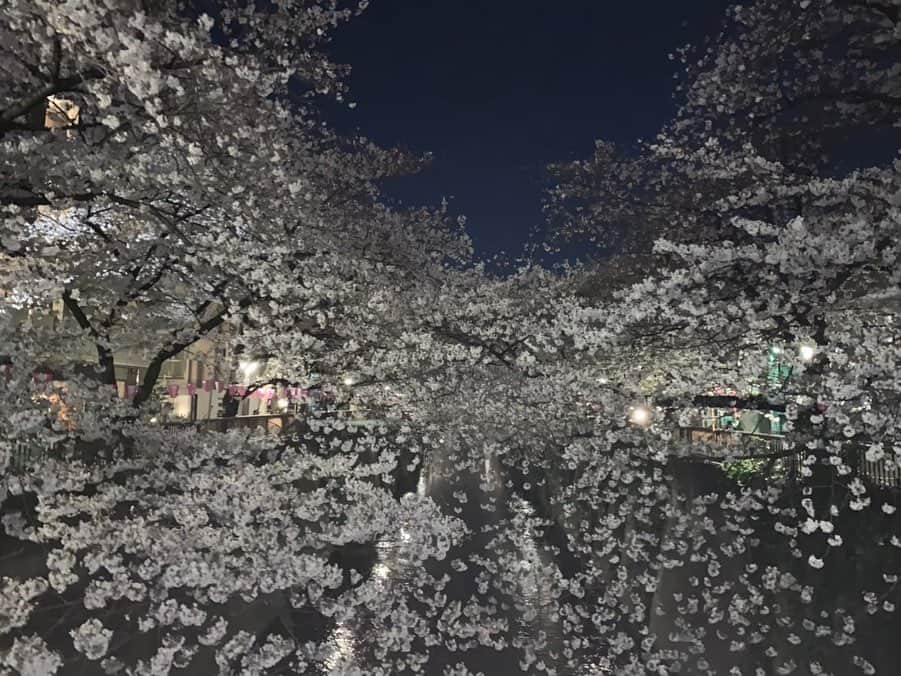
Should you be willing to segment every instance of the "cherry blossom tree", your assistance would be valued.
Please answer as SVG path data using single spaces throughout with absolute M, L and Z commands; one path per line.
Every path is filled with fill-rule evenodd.
M 120 346 L 150 351 L 149 367 L 135 401 L 139 405 L 149 400 L 163 362 L 222 325 L 239 323 L 252 307 L 259 325 L 267 312 L 315 324 L 351 284 L 365 284 L 363 264 L 413 271 L 466 248 L 440 213 L 396 214 L 376 203 L 375 180 L 415 167 L 415 161 L 356 139 L 340 140 L 321 128 L 310 102 L 293 100 L 302 89 L 341 97 L 340 68 L 329 63 L 318 50 L 326 30 L 353 13 L 329 2 L 269 8 L 251 13 L 239 5 L 223 7 L 215 20 L 194 8 L 164 4 L 124 11 L 119 6 L 26 4 L 11 10 L 4 37 L 3 177 L 5 289 L 24 286 L 15 275 L 25 276 L 32 306 L 47 302 L 41 294 L 59 297 L 95 351 L 103 383 L 113 383 L 113 352 Z M 77 117 L 46 125 L 59 101 L 77 108 Z
M 316 95 L 345 96 L 341 74 L 320 52 L 330 29 L 355 11 L 330 2 L 225 4 L 213 19 L 191 4 L 106 5 L 23 2 L 4 10 L 2 59 L 3 289 L 9 305 L 37 310 L 61 301 L 79 328 L 64 333 L 42 324 L 40 312 L 5 323 L 0 463 L 6 469 L 13 449 L 35 440 L 54 448 L 37 465 L 3 476 L 3 533 L 17 554 L 0 560 L 0 667 L 14 673 L 170 673 L 476 673 L 500 654 L 495 672 L 660 674 L 891 673 L 901 542 L 892 482 L 901 468 L 898 421 L 898 166 L 845 153 L 835 134 L 891 133 L 896 90 L 897 6 L 881 0 L 783 3 L 763 0 L 731 10 L 721 36 L 686 62 L 680 113 L 634 156 L 600 143 L 592 160 L 557 167 L 549 208 L 561 235 L 614 243 L 623 258 L 549 271 L 530 264 L 499 278 L 468 262 L 469 243 L 442 208 L 400 211 L 379 202 L 377 179 L 416 168 L 417 160 L 332 134 L 317 119 Z M 107 389 L 116 349 L 141 345 L 157 366 L 212 330 L 226 333 L 235 349 L 268 358 L 260 380 L 295 382 L 315 369 L 340 405 L 367 412 L 367 424 L 314 416 L 277 437 L 206 433 L 150 423 L 154 372 L 133 402 L 118 401 Z M 789 428 L 780 442 L 755 446 L 752 437 L 724 449 L 684 435 L 693 408 L 715 402 L 784 412 Z M 780 349 L 792 375 L 777 387 L 765 383 L 767 350 Z M 38 368 L 51 368 L 65 393 L 32 379 Z M 75 344 L 90 346 L 97 368 L 82 365 Z
M 637 152 L 600 140 L 591 159 L 551 167 L 559 185 L 549 195 L 548 208 L 562 237 L 572 235 L 618 246 L 617 250 L 649 253 L 658 236 L 713 240 L 722 235 L 734 216 L 785 220 L 814 205 L 804 198 L 804 186 L 811 177 L 838 177 L 873 160 L 889 161 L 897 145 L 898 83 L 895 69 L 897 41 L 893 36 L 898 20 L 898 6 L 892 1 L 837 0 L 833 2 L 757 2 L 732 6 L 720 32 L 701 47 L 685 46 L 670 57 L 681 65 L 678 114 L 656 139 L 637 142 Z M 779 176 L 772 182 L 762 179 L 769 171 L 761 160 L 779 164 Z M 726 152 L 735 155 L 728 169 L 716 158 Z M 781 192 L 769 190 L 781 184 Z
M 590 351 L 623 356 L 609 384 L 630 385 L 648 410 L 634 422 L 648 425 L 645 443 L 652 454 L 632 469 L 629 484 L 641 477 L 639 496 L 622 488 L 567 496 L 588 511 L 614 507 L 617 528 L 633 513 L 631 536 L 594 525 L 580 537 L 629 546 L 630 567 L 617 577 L 631 600 L 618 658 L 636 670 L 687 668 L 692 673 L 871 673 L 894 664 L 887 637 L 896 628 L 899 533 L 896 509 L 899 460 L 896 375 L 898 368 L 898 157 L 867 150 L 868 139 L 878 138 L 897 153 L 896 61 L 898 6 L 882 2 L 780 3 L 763 1 L 732 8 L 724 29 L 706 50 L 681 52 L 687 64 L 679 114 L 658 136 L 631 155 L 599 142 L 593 159 L 553 168 L 559 182 L 548 201 L 562 237 L 587 237 L 646 263 L 645 278 L 585 273 L 588 292 L 602 278 L 613 284 L 612 294 L 588 293 L 589 302 L 573 310 L 575 338 Z M 718 399 L 722 405 L 786 412 L 790 424 L 783 442 L 755 448 L 750 440 L 726 454 L 757 460 L 759 469 L 744 486 L 698 462 L 718 451 L 680 435 L 692 408 Z M 767 352 L 779 350 L 791 365 L 791 378 L 777 387 L 765 382 Z M 734 394 L 709 396 L 718 387 Z
M 400 497 L 392 484 L 400 447 L 386 428 L 352 435 L 337 421 L 271 440 L 160 427 L 149 420 L 162 363 L 216 330 L 248 353 L 273 354 L 277 375 L 297 381 L 314 369 L 340 376 L 348 359 L 385 324 L 383 313 L 413 289 L 432 284 L 447 262 L 467 257 L 470 244 L 441 208 L 399 211 L 378 202 L 377 180 L 418 168 L 419 161 L 357 139 L 337 138 L 319 123 L 315 96 L 343 97 L 342 70 L 319 51 L 329 30 L 357 10 L 326 1 L 267 5 L 223 3 L 213 19 L 192 3 L 21 3 L 3 8 L 0 150 L 4 316 L 4 413 L 0 422 L 5 542 L 17 548 L 2 573 L 2 667 L 22 674 L 76 669 L 162 673 L 190 663 L 205 672 L 301 670 L 326 660 L 316 632 L 294 630 L 298 618 L 326 624 L 373 600 L 374 585 L 342 564 L 350 551 L 385 536 L 399 541 L 398 528 L 419 534 L 403 548 L 412 561 L 442 556 L 463 530 L 458 518 L 442 516 L 428 498 Z M 132 403 L 112 396 L 116 353 L 124 349 L 150 354 L 145 377 Z M 22 447 L 53 448 L 23 473 L 10 462 Z M 45 320 L 53 303 L 60 302 L 76 325 L 61 331 Z M 48 370 L 57 385 L 33 379 Z M 94 351 L 94 364 L 84 363 L 84 346 Z

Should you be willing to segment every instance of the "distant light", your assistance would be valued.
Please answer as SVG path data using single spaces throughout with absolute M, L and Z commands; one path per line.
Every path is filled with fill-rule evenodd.
M 605 377 L 599 377 L 597 381 L 598 383 L 603 385 L 608 383 L 610 381 Z
M 280 398 L 277 403 L 278 407 L 282 409 L 287 409 L 289 405 L 289 400 L 286 398 Z
M 778 346 L 772 346 L 771 349 L 772 353 L 777 355 L 782 353 L 782 348 Z
M 644 427 L 650 424 L 652 416 L 651 411 L 646 407 L 642 405 L 634 408 L 630 411 L 629 420 L 632 424 L 639 426 Z
M 372 569 L 371 573 L 374 578 L 378 579 L 385 579 L 389 577 L 391 573 L 390 567 L 385 564 L 380 562 L 375 564 Z
M 344 385 L 349 387 L 354 385 L 355 381 L 353 377 L 353 376 L 348 375 L 343 378 L 343 383 Z
M 151 417 L 149 421 L 151 424 L 155 424 L 158 423 L 158 418 L 154 416 L 155 417 Z
M 802 361 L 808 362 L 812 360 L 816 353 L 815 347 L 809 344 L 805 344 L 800 346 L 799 351 L 799 355 Z
M 256 372 L 259 367 L 258 362 L 254 361 L 241 361 L 239 364 L 239 369 L 248 377 L 255 372 Z

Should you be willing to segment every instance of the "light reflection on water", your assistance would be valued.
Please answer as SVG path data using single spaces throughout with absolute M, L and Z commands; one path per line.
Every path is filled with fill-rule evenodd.
M 339 623 L 337 627 L 333 630 L 328 640 L 329 652 L 324 662 L 328 674 L 336 676 L 348 674 L 359 668 L 355 664 L 355 645 L 353 632 L 343 624 Z
M 426 496 L 427 492 L 428 485 L 426 473 L 425 471 L 421 471 L 419 477 L 417 485 L 417 494 L 420 496 Z
M 505 506 L 496 512 L 487 512 L 478 507 L 479 500 L 470 500 L 461 514 L 471 530 L 471 536 L 463 545 L 451 551 L 444 562 L 431 572 L 434 580 L 446 575 L 451 579 L 445 590 L 449 599 L 463 602 L 476 601 L 480 606 L 489 607 L 488 599 L 503 599 L 495 607 L 496 617 L 506 623 L 508 645 L 535 647 L 533 662 L 522 662 L 523 649 L 509 648 L 499 651 L 481 649 L 476 653 L 446 652 L 447 633 L 442 633 L 442 645 L 425 647 L 420 643 L 416 649 L 429 652 L 431 660 L 418 673 L 442 674 L 445 665 L 463 662 L 473 673 L 481 671 L 486 675 L 524 673 L 538 673 L 539 666 L 547 674 L 582 676 L 600 676 L 611 672 L 597 664 L 581 664 L 578 669 L 567 667 L 563 655 L 564 644 L 560 617 L 557 613 L 555 601 L 559 593 L 559 572 L 555 559 L 534 531 L 534 511 L 531 505 L 517 496 L 499 494 L 498 504 Z M 351 624 L 338 624 L 329 637 L 329 657 L 325 664 L 329 674 L 378 673 L 399 673 L 390 664 L 374 658 L 385 636 L 378 632 L 393 631 L 389 621 L 373 617 L 370 625 L 363 610 Z M 376 547 L 376 560 L 364 585 L 370 593 L 397 603 L 412 599 L 421 587 L 422 566 L 410 550 L 411 535 L 402 525 L 397 531 L 397 538 L 379 542 Z M 484 481 L 497 471 L 486 458 L 484 472 L 476 481 Z M 431 494 L 423 472 L 416 490 L 421 495 Z M 480 589 L 475 576 L 487 572 L 489 584 Z M 470 488 L 470 494 L 480 495 L 481 490 Z
M 371 573 L 372 577 L 377 580 L 383 580 L 388 579 L 392 572 L 390 567 L 382 562 L 377 562 L 374 566 Z

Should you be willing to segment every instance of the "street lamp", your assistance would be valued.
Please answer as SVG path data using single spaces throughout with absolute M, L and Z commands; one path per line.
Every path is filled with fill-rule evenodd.
M 646 427 L 650 424 L 652 417 L 650 409 L 642 404 L 638 406 L 634 407 L 630 410 L 629 421 L 634 425 L 641 427 Z
M 810 344 L 802 344 L 799 349 L 799 355 L 801 360 L 805 362 L 809 362 L 813 359 L 816 354 L 816 349 L 814 345 Z
M 259 366 L 258 362 L 254 361 L 240 361 L 239 364 L 239 369 L 243 374 L 247 378 L 249 378 L 258 370 Z

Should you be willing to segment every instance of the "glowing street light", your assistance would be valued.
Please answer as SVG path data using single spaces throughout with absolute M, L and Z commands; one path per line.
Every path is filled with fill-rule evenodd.
M 348 387 L 353 386 L 355 382 L 354 378 L 350 375 L 346 375 L 343 379 L 343 384 Z
M 239 370 L 243 373 L 245 377 L 249 377 L 257 371 L 259 367 L 259 363 L 255 361 L 240 361 L 239 364 Z
M 631 408 L 629 416 L 629 422 L 637 426 L 646 427 L 650 424 L 652 417 L 650 409 L 645 406 L 641 405 Z
M 801 361 L 808 362 L 812 360 L 816 354 L 816 347 L 810 344 L 802 344 L 799 349 L 799 354 Z

